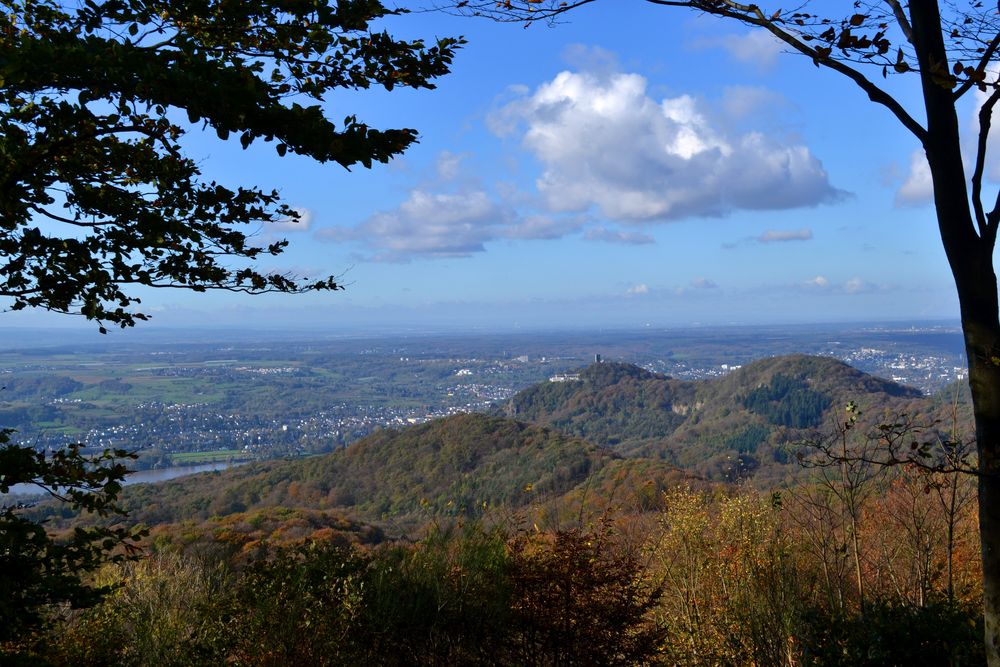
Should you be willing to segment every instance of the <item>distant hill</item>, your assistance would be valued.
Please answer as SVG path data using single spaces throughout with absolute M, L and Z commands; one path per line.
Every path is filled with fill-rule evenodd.
M 564 432 L 588 438 L 597 443 L 613 447 L 621 444 L 661 437 L 673 432 L 685 421 L 687 413 L 696 403 L 697 383 L 674 380 L 629 364 L 607 362 L 593 364 L 579 371 L 579 380 L 541 383 L 518 393 L 499 410 L 504 416 L 554 427 Z
M 943 403 L 923 397 L 918 390 L 868 375 L 832 358 L 792 355 L 755 361 L 720 378 L 696 381 L 677 380 L 627 364 L 609 362 L 593 364 L 579 371 L 579 380 L 541 383 L 519 393 L 496 411 L 505 416 L 547 426 L 607 447 L 625 456 L 661 459 L 714 479 L 730 479 L 762 475 L 761 483 L 777 483 L 796 471 L 790 469 L 788 443 L 809 437 L 840 418 L 839 412 L 851 400 L 874 419 L 889 414 L 908 413 L 937 414 Z
M 200 522 L 184 516 L 175 522 L 155 524 L 151 529 L 148 541 L 160 548 L 171 546 L 212 559 L 227 558 L 240 554 L 252 555 L 260 543 L 277 544 L 293 544 L 307 540 L 317 540 L 342 546 L 379 544 L 387 538 L 384 531 L 378 526 L 348 518 L 339 510 L 318 510 L 282 507 L 265 507 L 251 511 L 211 517 Z
M 216 473 L 191 476 L 167 484 L 129 487 L 124 497 L 132 519 L 149 523 L 170 522 L 182 517 L 202 520 L 272 506 L 320 509 L 342 508 L 365 518 L 477 514 L 485 507 L 503 505 L 516 508 L 543 498 L 558 497 L 577 486 L 615 457 L 609 452 L 580 439 L 547 428 L 483 414 L 462 414 L 399 430 L 383 430 L 333 454 L 299 460 L 249 464 Z
M 131 521 L 150 525 L 183 524 L 168 530 L 175 540 L 202 541 L 207 532 L 238 534 L 241 545 L 274 534 L 310 532 L 328 527 L 315 517 L 335 517 L 334 529 L 347 535 L 375 522 L 391 533 L 421 525 L 434 517 L 476 517 L 495 509 L 516 511 L 529 508 L 534 517 L 558 520 L 574 517 L 582 510 L 600 513 L 610 505 L 649 509 L 662 501 L 660 491 L 680 483 L 706 487 L 707 482 L 663 461 L 627 459 L 585 441 L 548 428 L 484 414 L 462 414 L 402 429 L 381 431 L 332 454 L 297 460 L 247 464 L 221 471 L 198 474 L 159 484 L 128 486 L 122 499 Z M 297 515 L 292 529 L 273 518 L 285 518 L 292 509 Z
M 923 397 L 919 391 L 868 375 L 832 359 L 798 355 L 761 360 L 713 380 L 681 381 L 621 363 L 598 363 L 579 370 L 579 379 L 538 384 L 514 396 L 495 415 L 463 414 L 397 430 L 385 429 L 332 454 L 296 460 L 248 464 L 220 472 L 196 475 L 164 484 L 126 488 L 125 505 L 133 520 L 154 524 L 256 514 L 269 508 L 298 508 L 385 526 L 414 526 L 436 516 L 477 516 L 492 508 L 523 509 L 552 516 L 619 505 L 653 508 L 661 501 L 660 490 L 682 482 L 696 486 L 749 479 L 762 488 L 796 480 L 804 474 L 791 451 L 796 444 L 834 426 L 849 400 L 855 402 L 873 425 L 903 412 L 947 420 L 954 403 L 941 397 Z

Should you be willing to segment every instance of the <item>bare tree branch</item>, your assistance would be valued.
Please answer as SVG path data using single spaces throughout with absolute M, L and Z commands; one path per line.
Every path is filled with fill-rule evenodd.
M 28 208 L 54 221 L 85 228 L 98 228 L 116 224 L 112 222 L 85 222 L 57 215 L 41 207 L 32 205 Z
M 757 4 L 745 4 L 731 0 L 644 0 L 651 5 L 685 8 L 716 16 L 732 19 L 741 23 L 764 29 L 797 52 L 808 57 L 818 66 L 823 66 L 849 78 L 868 95 L 870 100 L 886 108 L 913 134 L 922 142 L 926 137 L 926 130 L 897 100 L 858 71 L 832 56 L 829 50 L 810 46 L 798 35 L 779 26 L 783 22 L 780 10 L 771 16 L 766 15 Z M 463 1 L 450 3 L 443 7 L 438 3 L 437 9 L 466 15 L 483 16 L 502 22 L 554 22 L 559 17 L 596 0 L 578 0 L 574 2 L 555 2 L 543 4 L 531 0 L 515 3 L 490 0 L 477 0 L 473 2 Z M 910 29 L 906 22 L 904 31 Z M 886 0 L 893 3 L 899 0 Z
M 984 72 L 1000 46 L 1000 33 L 996 33 L 979 60 L 976 71 L 980 72 Z M 976 82 L 970 77 L 959 86 L 954 92 L 954 99 L 958 99 L 964 95 L 968 90 L 974 86 Z
M 986 154 L 988 138 L 991 126 L 993 110 L 996 104 L 1000 99 L 1000 88 L 993 92 L 980 109 L 978 115 L 980 129 L 978 137 L 975 168 L 972 178 L 972 202 L 980 235 L 984 239 L 988 232 L 989 223 L 984 212 L 981 198 L 982 192 L 982 183 Z
M 716 3 L 705 0 L 691 0 L 687 2 L 672 2 L 668 0 L 646 0 L 655 4 L 666 4 L 701 9 L 708 13 L 729 18 L 765 29 L 800 53 L 813 59 L 814 64 L 825 66 L 849 78 L 867 94 L 870 100 L 887 108 L 912 133 L 923 142 L 926 136 L 926 131 L 902 106 L 897 100 L 877 86 L 858 71 L 808 45 L 796 36 L 780 28 L 775 21 L 768 17 L 755 5 L 745 5 L 727 0 L 720 0 Z
M 912 44 L 914 40 L 913 37 L 912 27 L 911 27 L 903 9 L 898 0 L 885 0 L 886 4 L 889 5 L 898 24 L 908 42 Z

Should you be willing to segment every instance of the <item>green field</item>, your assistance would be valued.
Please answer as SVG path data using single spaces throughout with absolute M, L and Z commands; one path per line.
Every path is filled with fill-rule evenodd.
M 207 463 L 225 462 L 234 459 L 245 459 L 249 457 L 244 450 L 230 449 L 232 450 L 220 450 L 200 452 L 192 452 L 178 453 L 171 456 L 171 461 L 173 465 L 191 465 Z

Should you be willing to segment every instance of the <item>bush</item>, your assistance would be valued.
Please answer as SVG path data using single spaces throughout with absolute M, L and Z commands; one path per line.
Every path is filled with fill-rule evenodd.
M 971 605 L 953 604 L 942 601 L 919 607 L 877 601 L 867 605 L 863 612 L 847 617 L 831 617 L 823 611 L 814 610 L 808 616 L 808 635 L 802 637 L 803 664 L 815 667 L 902 667 L 912 665 L 955 667 L 985 665 L 982 610 Z
M 644 579 L 645 570 L 636 553 L 626 548 L 605 522 L 596 531 L 562 530 L 552 535 L 514 541 L 512 570 L 514 634 L 510 639 L 509 665 L 632 665 L 648 663 L 659 650 L 664 631 L 650 619 L 651 610 L 657 605 L 661 590 Z
M 368 664 L 389 665 L 439 664 L 472 665 L 629 665 L 647 662 L 656 654 L 662 634 L 648 616 L 660 593 L 645 580 L 643 565 L 605 523 L 593 531 L 574 530 L 512 537 L 508 531 L 473 523 L 435 529 L 420 542 L 366 550 L 315 541 L 288 548 L 261 545 L 256 560 L 235 571 L 177 555 L 160 555 L 106 571 L 104 580 L 118 588 L 99 606 L 77 615 L 51 634 L 46 656 L 56 665 L 318 665 Z

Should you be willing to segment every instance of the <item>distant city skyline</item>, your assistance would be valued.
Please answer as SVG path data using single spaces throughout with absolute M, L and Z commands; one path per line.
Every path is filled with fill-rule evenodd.
M 291 156 L 280 160 L 269 146 L 240 147 L 193 131 L 189 148 L 209 177 L 225 183 L 275 186 L 303 215 L 301 225 L 278 224 L 257 233 L 261 242 L 287 237 L 290 249 L 266 269 L 311 276 L 342 275 L 347 291 L 297 296 L 245 297 L 228 293 L 202 294 L 157 290 L 142 292 L 150 327 L 365 328 L 522 329 L 715 325 L 958 318 L 957 302 L 930 206 L 927 174 L 917 145 L 894 120 L 847 81 L 783 50 L 765 34 L 644 2 L 596 3 L 573 13 L 562 26 L 523 28 L 424 12 L 392 18 L 383 27 L 404 37 L 465 35 L 468 43 L 437 90 L 342 93 L 326 105 L 334 119 L 351 113 L 374 127 L 416 127 L 421 142 L 392 164 L 353 172 Z M 78 326 L 46 313 L 5 313 L 6 326 Z M 891 77 L 886 85 L 911 107 L 919 100 L 916 77 Z M 996 186 L 1000 163 L 987 170 Z

